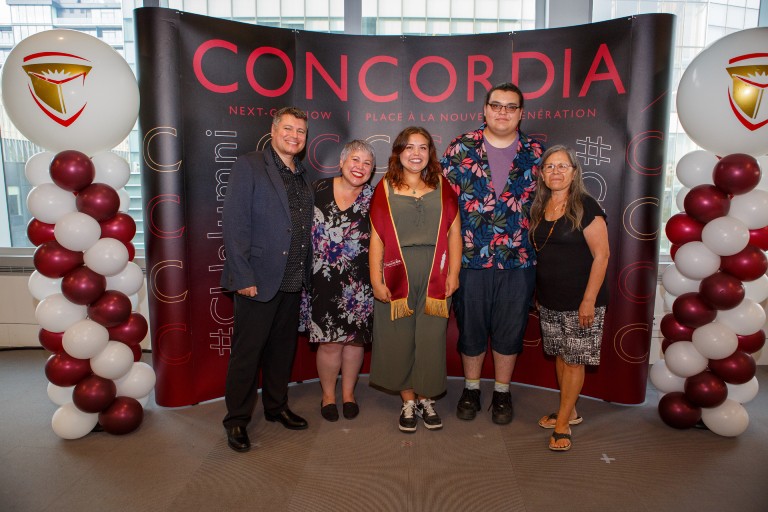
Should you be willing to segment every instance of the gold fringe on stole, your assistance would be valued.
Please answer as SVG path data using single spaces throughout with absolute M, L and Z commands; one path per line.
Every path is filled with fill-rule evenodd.
M 448 319 L 449 315 L 447 303 L 447 300 L 443 299 L 438 299 L 427 297 L 426 299 L 425 312 L 427 315 L 443 317 Z
M 397 319 L 407 317 L 413 315 L 413 310 L 409 309 L 407 302 L 407 297 L 400 299 L 392 300 L 390 304 L 391 304 L 391 320 L 393 321 Z

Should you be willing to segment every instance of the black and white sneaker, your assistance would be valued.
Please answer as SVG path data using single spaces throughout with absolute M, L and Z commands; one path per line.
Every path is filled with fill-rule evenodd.
M 416 410 L 416 404 L 413 400 L 409 400 L 404 402 L 401 410 L 401 414 L 399 420 L 399 429 L 404 432 L 411 433 L 416 431 L 417 425 L 417 419 L 415 414 Z
M 435 410 L 433 406 L 435 400 L 427 399 L 421 399 L 416 406 L 416 413 L 423 421 L 426 428 L 430 430 L 440 429 L 443 425 L 440 417 Z

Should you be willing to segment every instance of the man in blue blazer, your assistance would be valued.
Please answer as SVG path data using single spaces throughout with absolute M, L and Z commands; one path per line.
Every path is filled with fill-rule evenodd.
M 275 112 L 271 129 L 271 142 L 268 147 L 239 157 L 230 172 L 223 212 L 223 230 L 226 259 L 221 281 L 222 287 L 235 292 L 233 341 L 226 381 L 225 401 L 228 412 L 223 420 L 230 448 L 240 452 L 251 448 L 247 430 L 258 395 L 260 367 L 262 379 L 262 396 L 265 418 L 269 421 L 277 421 L 287 428 L 298 430 L 307 428 L 307 422 L 287 407 L 287 392 L 297 341 L 301 284 L 308 282 L 311 265 L 311 229 L 313 213 L 313 196 L 307 175 L 298 156 L 307 144 L 307 113 L 294 107 L 286 107 Z

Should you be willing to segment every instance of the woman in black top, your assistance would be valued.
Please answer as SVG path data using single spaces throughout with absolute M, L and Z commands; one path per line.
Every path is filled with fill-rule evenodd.
M 542 165 L 537 184 L 537 194 L 532 206 L 530 231 L 537 254 L 537 282 L 536 293 L 545 353 L 556 356 L 556 370 L 560 393 L 559 411 L 540 418 L 538 426 L 554 429 L 548 447 L 555 451 L 565 451 L 571 448 L 571 426 L 582 422 L 576 411 L 575 404 L 583 386 L 586 364 L 599 365 L 604 316 L 608 299 L 605 278 L 609 255 L 608 237 L 605 214 L 595 199 L 587 193 L 582 180 L 582 170 L 575 152 L 568 147 L 557 145 L 548 149 L 542 157 Z

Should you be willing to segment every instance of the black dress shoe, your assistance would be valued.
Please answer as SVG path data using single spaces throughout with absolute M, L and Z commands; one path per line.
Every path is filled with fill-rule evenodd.
M 247 432 L 246 427 L 242 426 L 226 427 L 228 446 L 238 452 L 244 452 L 250 450 L 251 444 Z
M 344 402 L 342 408 L 343 412 L 343 416 L 347 419 L 354 419 L 359 413 L 359 407 L 357 403 L 353 402 Z
M 285 428 L 293 430 L 302 430 L 308 428 L 308 424 L 305 419 L 293 413 L 290 409 L 287 408 L 276 414 L 270 414 L 265 412 L 265 420 L 272 422 L 280 422 Z
M 338 411 L 336 403 L 327 404 L 323 406 L 321 402 L 321 416 L 326 420 L 330 422 L 338 421 L 339 417 Z

